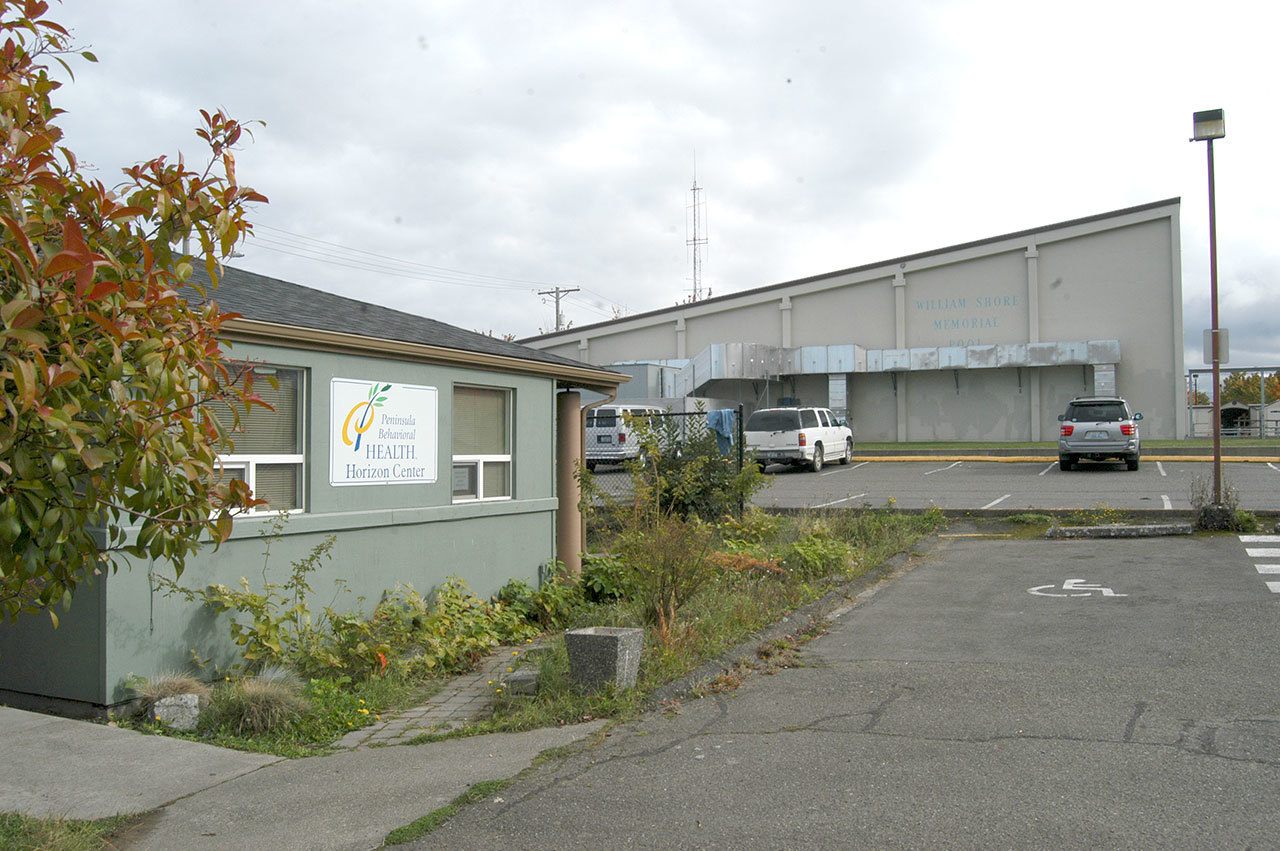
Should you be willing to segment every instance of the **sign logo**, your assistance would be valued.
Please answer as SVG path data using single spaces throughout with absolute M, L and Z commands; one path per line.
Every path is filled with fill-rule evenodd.
M 384 384 L 380 387 L 376 382 L 369 388 L 367 401 L 354 404 L 347 414 L 341 429 L 341 437 L 344 444 L 353 447 L 354 452 L 358 453 L 363 435 L 372 425 L 375 419 L 374 409 L 382 407 L 387 398 L 384 394 L 391 389 L 391 384 Z M 354 428 L 354 442 L 349 431 L 353 418 L 357 419 Z

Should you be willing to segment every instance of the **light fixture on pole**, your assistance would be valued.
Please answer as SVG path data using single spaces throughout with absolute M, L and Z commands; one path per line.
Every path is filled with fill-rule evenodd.
M 1215 507 L 1222 505 L 1221 444 L 1220 369 L 1220 337 L 1218 305 L 1215 195 L 1213 141 L 1225 137 L 1225 118 L 1223 109 L 1198 111 L 1193 114 L 1193 135 L 1190 141 L 1203 141 L 1207 142 L 1211 311 L 1211 327 L 1210 334 L 1212 370 L 1213 481 L 1213 503 Z

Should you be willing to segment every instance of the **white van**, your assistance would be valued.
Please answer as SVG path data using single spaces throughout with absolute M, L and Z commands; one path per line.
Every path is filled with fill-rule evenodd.
M 633 432 L 633 422 L 628 422 L 627 417 L 635 418 L 666 414 L 665 410 L 656 407 L 637 405 L 607 405 L 589 410 L 587 414 L 584 452 L 588 469 L 594 471 L 598 464 L 619 464 L 639 457 L 640 446 Z

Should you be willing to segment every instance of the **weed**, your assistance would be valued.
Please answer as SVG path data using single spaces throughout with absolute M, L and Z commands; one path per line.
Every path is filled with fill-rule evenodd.
M 173 672 L 164 672 L 148 678 L 130 678 L 129 684 L 148 708 L 166 698 L 186 694 L 196 694 L 203 703 L 210 695 L 210 687 L 189 674 Z
M 24 851 L 92 851 L 109 847 L 108 837 L 133 820 L 131 816 L 118 816 L 96 820 L 75 820 L 56 818 L 36 818 L 13 812 L 0 813 L 0 848 Z
M 280 669 L 272 669 L 267 677 L 253 676 L 225 683 L 214 690 L 208 707 L 199 720 L 204 729 L 223 729 L 239 735 L 260 735 L 278 730 L 297 721 L 310 706 L 302 694 L 296 681 L 279 674 Z
M 1053 517 L 1047 514 L 1033 513 L 1027 512 L 1009 516 L 1005 518 L 1006 522 L 1022 525 L 1049 525 L 1053 523 Z
M 1197 476 L 1192 479 L 1189 490 L 1189 500 L 1197 514 L 1196 528 L 1207 531 L 1227 531 L 1248 533 L 1256 531 L 1261 526 L 1257 517 L 1250 512 L 1240 509 L 1238 492 L 1232 482 L 1224 477 L 1221 483 L 1221 502 L 1216 504 L 1212 500 L 1211 481 L 1208 476 Z
M 384 841 L 385 845 L 397 845 L 411 842 L 426 835 L 435 830 L 451 818 L 464 806 L 495 796 L 514 781 L 510 779 L 477 782 L 450 803 L 441 807 L 409 824 L 396 829 L 388 833 Z
M 1127 516 L 1124 512 L 1105 503 L 1098 503 L 1088 509 L 1081 509 L 1071 512 L 1065 519 L 1065 525 L 1079 526 L 1112 525 L 1122 522 Z

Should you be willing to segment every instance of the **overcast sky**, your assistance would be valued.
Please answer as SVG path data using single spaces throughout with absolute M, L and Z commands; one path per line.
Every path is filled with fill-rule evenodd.
M 222 107 L 238 118 L 267 122 L 239 155 L 239 177 L 271 198 L 253 217 L 262 226 L 236 263 L 244 268 L 480 330 L 530 335 L 551 327 L 554 312 L 533 291 L 555 285 L 581 287 L 564 305 L 565 317 L 580 325 L 607 318 L 616 306 L 635 312 L 672 305 L 691 288 L 686 219 L 695 156 L 710 229 L 703 283 L 717 295 L 1180 195 L 1187 365 L 1200 366 L 1200 331 L 1208 325 L 1206 146 L 1188 142 L 1193 110 L 1224 107 L 1229 136 L 1216 144 L 1222 322 L 1231 330 L 1231 365 L 1280 364 L 1280 217 L 1275 12 L 1262 3 L 792 2 L 673 3 L 505 2 L 323 2 L 80 0 L 54 10 L 101 64 L 78 63 L 76 81 L 58 94 L 70 145 L 111 183 L 119 167 L 160 153 L 199 152 L 192 130 L 199 107 Z

